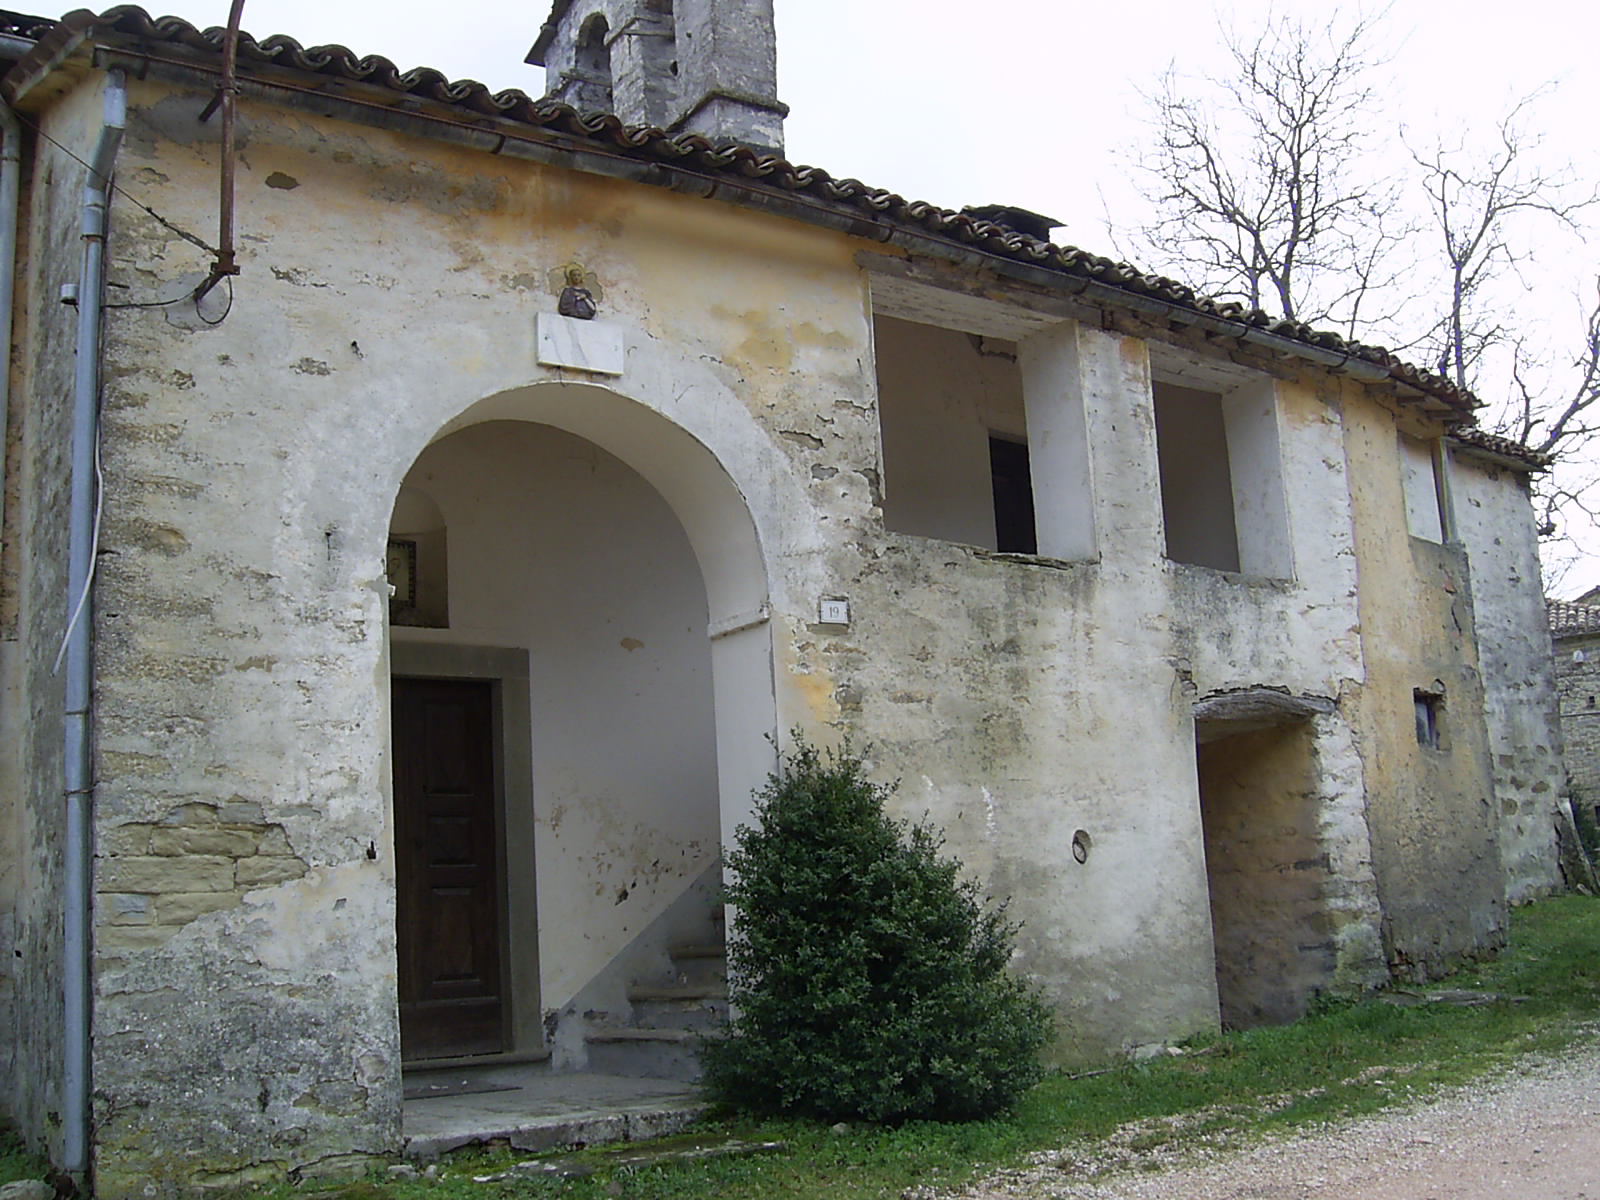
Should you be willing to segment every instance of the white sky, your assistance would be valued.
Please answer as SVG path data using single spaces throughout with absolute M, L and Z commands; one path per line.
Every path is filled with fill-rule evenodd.
M 1006 202 L 1046 213 L 1067 225 L 1061 237 L 1090 250 L 1116 255 L 1104 213 L 1118 222 L 1139 211 L 1125 156 L 1140 136 L 1141 96 L 1170 61 L 1184 75 L 1216 74 L 1224 66 L 1216 31 L 1219 17 L 1241 28 L 1272 9 L 1267 0 L 1096 2 L 1044 0 L 776 0 L 779 29 L 779 96 L 792 107 L 786 128 L 788 158 L 944 206 Z M 1583 0 L 1392 0 L 1383 24 L 1393 54 L 1385 126 L 1425 141 L 1435 130 L 1487 134 L 1516 100 L 1549 83 L 1557 86 L 1538 105 L 1536 123 L 1551 161 L 1571 161 L 1586 180 L 1600 183 L 1600 66 L 1600 7 Z M 542 94 L 543 72 L 521 61 L 549 10 L 548 0 L 515 5 L 477 0 L 246 0 L 243 26 L 257 37 L 283 32 L 308 45 L 339 42 L 359 54 L 382 54 L 404 68 L 427 64 L 452 76 Z M 1553 238 L 1507 304 L 1534 305 L 1558 346 L 1571 346 L 1577 334 L 1579 293 L 1600 263 L 1600 217 L 1590 244 Z M 172 12 L 202 27 L 225 24 L 229 0 L 177 0 L 163 7 L 145 0 L 151 12 Z M 1589 557 L 1566 573 L 1556 591 L 1568 596 L 1600 582 L 1600 557 Z M 1301 2 L 1278 0 L 1279 11 L 1299 10 Z

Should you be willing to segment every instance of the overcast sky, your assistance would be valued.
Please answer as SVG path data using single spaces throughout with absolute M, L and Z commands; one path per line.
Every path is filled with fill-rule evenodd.
M 1002 202 L 1042 211 L 1066 224 L 1061 239 L 1109 255 L 1119 249 L 1105 219 L 1126 225 L 1139 210 L 1126 156 L 1141 136 L 1141 94 L 1170 63 L 1184 75 L 1218 74 L 1225 65 L 1216 33 L 1219 20 L 1246 28 L 1270 11 L 1265 0 L 1078 3 L 1066 0 L 778 0 L 779 93 L 792 109 L 786 128 L 788 158 L 949 207 Z M 1571 161 L 1590 181 L 1600 181 L 1600 65 L 1600 8 L 1583 0 L 1393 0 L 1381 22 L 1392 63 L 1381 128 L 1424 143 L 1436 133 L 1482 135 L 1520 98 L 1553 84 L 1534 110 L 1550 161 Z M 284 32 L 307 45 L 340 42 L 359 54 L 383 54 L 404 68 L 422 64 L 498 87 L 543 92 L 543 71 L 521 62 L 549 10 L 548 0 L 513 4 L 471 0 L 246 0 L 243 28 L 259 37 Z M 1537 305 L 1541 330 L 1576 335 L 1580 289 L 1596 270 L 1596 245 L 1553 238 L 1511 302 Z M 226 23 L 228 0 L 178 0 L 151 12 L 172 12 L 202 27 Z M 1600 557 L 1567 573 L 1558 591 L 1566 596 L 1600 582 Z

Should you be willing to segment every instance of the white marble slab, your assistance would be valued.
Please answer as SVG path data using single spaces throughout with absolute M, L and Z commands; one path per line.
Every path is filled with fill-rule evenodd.
M 623 330 L 618 326 L 601 321 L 570 318 L 554 313 L 542 312 L 537 314 L 536 335 L 537 361 L 542 365 L 578 370 L 602 375 L 621 376 L 625 368 L 625 352 Z

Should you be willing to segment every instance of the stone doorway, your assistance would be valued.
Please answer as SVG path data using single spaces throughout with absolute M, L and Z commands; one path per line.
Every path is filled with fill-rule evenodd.
M 503 925 L 502 845 L 497 826 L 499 802 L 493 746 L 493 686 L 489 681 L 395 678 L 392 685 L 399 1009 L 402 1057 L 405 1062 L 501 1053 L 506 1047 L 506 1016 L 501 930 Z
M 1227 722 L 1211 729 L 1197 747 L 1198 776 L 1221 1020 L 1225 1028 L 1239 1029 L 1290 1022 L 1302 1016 L 1312 995 L 1332 978 L 1336 957 L 1324 899 L 1329 863 L 1320 841 L 1317 785 L 1311 723 L 1297 722 L 1227 732 Z

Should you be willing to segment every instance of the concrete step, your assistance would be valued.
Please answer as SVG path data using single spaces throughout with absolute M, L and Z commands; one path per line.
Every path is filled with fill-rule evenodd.
M 700 1041 L 698 1033 L 685 1029 L 646 1028 L 627 1026 L 598 1026 L 590 1029 L 586 1036 L 590 1071 L 639 1078 L 666 1079 L 693 1082 L 699 1080 L 701 1072 L 696 1051 Z
M 676 960 L 701 959 L 726 959 L 726 949 L 724 943 L 706 943 L 704 944 L 683 944 L 669 948 L 669 955 Z
M 727 960 L 724 946 L 719 943 L 688 944 L 671 947 L 668 952 L 672 960 L 674 977 L 678 983 L 685 985 L 725 984 L 727 976 Z
M 634 1020 L 636 1029 L 684 1029 L 703 1034 L 722 1025 L 728 1018 L 728 999 L 712 997 L 695 997 L 678 1000 L 638 1000 L 634 1006 Z
M 727 986 L 719 981 L 700 984 L 641 985 L 629 989 L 628 999 L 635 1004 L 642 1001 L 680 1001 L 715 1000 L 727 1001 Z

